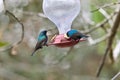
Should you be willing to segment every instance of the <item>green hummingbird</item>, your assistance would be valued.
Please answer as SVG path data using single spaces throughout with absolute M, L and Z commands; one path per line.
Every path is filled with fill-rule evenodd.
M 48 39 L 47 34 L 47 30 L 43 30 L 45 31 L 40 32 L 40 34 L 39 34 L 37 43 L 33 52 L 31 55 L 32 57 L 33 55 L 38 49 L 42 49 L 43 46 L 48 46 L 47 43 Z
M 78 30 L 73 29 L 69 31 L 65 34 L 65 36 L 64 37 L 68 39 L 77 40 L 79 40 L 83 38 L 87 38 L 89 37 L 79 32 Z

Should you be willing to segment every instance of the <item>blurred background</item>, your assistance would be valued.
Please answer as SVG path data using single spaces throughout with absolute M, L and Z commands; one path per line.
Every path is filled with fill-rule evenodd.
M 5 0 L 4 7 L 3 11 L 1 11 L 0 16 L 0 80 L 110 80 L 113 76 L 119 72 L 120 68 L 120 56 L 119 58 L 120 50 L 120 28 L 118 28 L 118 33 L 117 33 L 112 46 L 113 47 L 113 51 L 112 58 L 108 55 L 101 73 L 99 78 L 96 78 L 95 76 L 101 60 L 104 54 L 106 48 L 107 42 L 107 38 L 104 40 L 98 41 L 102 38 L 101 37 L 107 34 L 105 30 L 109 31 L 114 23 L 115 16 L 114 14 L 112 18 L 109 18 L 114 12 L 118 10 L 120 2 L 119 0 L 81 0 L 81 10 L 79 14 L 72 24 L 72 29 L 77 29 L 84 32 L 89 31 L 89 29 L 93 28 L 102 23 L 101 27 L 102 26 L 105 26 L 102 28 L 96 29 L 86 34 L 91 36 L 90 37 L 87 41 L 78 43 L 78 44 L 73 47 L 69 48 L 60 48 L 55 46 L 51 46 L 45 47 L 42 49 L 36 52 L 35 56 L 30 56 L 36 44 L 37 38 L 38 35 L 40 31 L 44 29 L 51 30 L 48 34 L 50 38 L 55 35 L 58 31 L 53 23 L 44 16 L 42 8 L 42 4 L 43 0 Z M 5 14 L 5 9 L 11 12 L 12 13 L 23 23 L 24 27 L 24 38 L 22 42 L 13 49 L 9 49 L 3 50 L 4 49 L 19 41 L 21 38 L 22 32 L 21 25 L 9 14 Z M 108 7 L 102 8 L 95 11 L 92 10 L 94 10 L 107 4 L 111 4 Z M 109 20 L 107 22 L 101 23 L 105 20 Z M 117 4 L 112 4 L 110 3 L 115 3 Z M 106 29 L 102 29 L 105 27 Z M 2 5 L 1 8 L 2 10 Z M 115 79 L 118 80 L 120 79 Z

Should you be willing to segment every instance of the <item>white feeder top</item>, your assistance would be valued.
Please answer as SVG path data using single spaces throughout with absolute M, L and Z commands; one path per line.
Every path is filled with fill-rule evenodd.
M 48 19 L 50 19 L 54 24 L 55 22 L 55 24 L 59 31 L 59 34 L 61 34 L 65 33 L 71 29 L 71 26 L 73 21 L 79 13 L 80 11 L 80 0 L 43 0 L 43 11 L 46 17 L 48 17 Z
M 3 0 L 0 0 L 0 14 L 4 12 L 5 11 L 4 6 Z

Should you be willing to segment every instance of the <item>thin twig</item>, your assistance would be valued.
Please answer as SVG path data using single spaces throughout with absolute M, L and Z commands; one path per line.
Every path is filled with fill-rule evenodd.
M 11 50 L 22 42 L 24 37 L 24 26 L 22 22 L 12 13 L 10 11 L 6 10 L 6 14 L 7 14 L 11 15 L 21 26 L 22 28 L 22 33 L 21 38 L 18 42 L 14 43 L 10 46 L 6 47 L 0 49 L 0 51 L 3 51 L 11 49 Z
M 120 72 L 119 72 L 110 80 L 115 80 L 119 75 L 120 77 Z
M 105 11 L 105 10 L 101 8 L 100 10 L 99 8 L 99 12 L 107 19 L 111 16 L 106 12 L 108 11 Z M 111 28 L 113 24 L 113 20 L 111 19 L 110 18 L 108 22 L 110 26 Z
M 114 17 L 112 16 L 114 16 L 118 13 L 116 12 L 112 13 L 111 15 L 108 19 L 104 19 L 101 23 L 96 24 L 96 26 L 92 28 L 87 31 L 84 31 L 85 34 L 91 33 L 92 32 L 99 28 L 104 26 L 109 20 L 110 19 Z
M 68 56 L 68 54 L 69 56 L 71 52 L 74 48 L 74 46 L 70 47 L 70 48 L 67 53 L 58 60 L 57 63 L 54 64 L 56 64 L 62 62 L 64 58 Z
M 106 40 L 110 35 L 109 33 L 95 40 L 91 41 L 90 42 L 91 45 L 95 45 L 100 43 L 101 42 Z
M 10 14 L 21 26 L 22 32 L 21 39 L 15 44 L 19 44 L 23 41 L 24 35 L 24 26 L 22 22 L 12 13 L 10 11 L 6 10 L 6 14 Z
M 120 2 L 113 2 L 115 3 L 106 4 L 96 9 L 91 11 L 92 13 L 98 11 L 99 9 L 109 7 L 115 5 L 120 4 Z
M 24 15 L 35 16 L 43 18 L 48 18 L 43 14 L 45 13 L 38 13 L 27 11 L 23 11 L 23 13 Z
M 112 47 L 113 41 L 117 32 L 118 27 L 119 29 L 120 19 L 120 9 L 119 7 L 119 11 L 117 15 L 114 23 L 113 26 L 110 31 L 110 38 L 109 36 L 107 45 L 106 50 L 103 57 L 99 67 L 97 71 L 96 77 L 100 77 L 99 76 L 101 72 L 103 67 L 107 56 Z
M 17 42 L 3 48 L 0 48 L 0 52 L 1 51 L 9 50 L 10 49 L 12 53 L 12 51 L 15 47 L 16 49 L 16 45 L 17 46 L 23 41 L 24 35 L 24 26 L 22 22 L 12 13 L 8 10 L 6 8 L 5 0 L 3 0 L 5 9 L 5 13 L 8 15 L 11 15 L 21 26 L 22 32 L 21 39 Z

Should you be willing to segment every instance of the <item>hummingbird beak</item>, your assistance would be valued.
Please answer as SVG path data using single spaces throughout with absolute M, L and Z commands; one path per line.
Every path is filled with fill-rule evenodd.
M 68 34 L 64 34 L 64 36 L 67 40 L 68 39 L 70 38 L 66 35 Z

